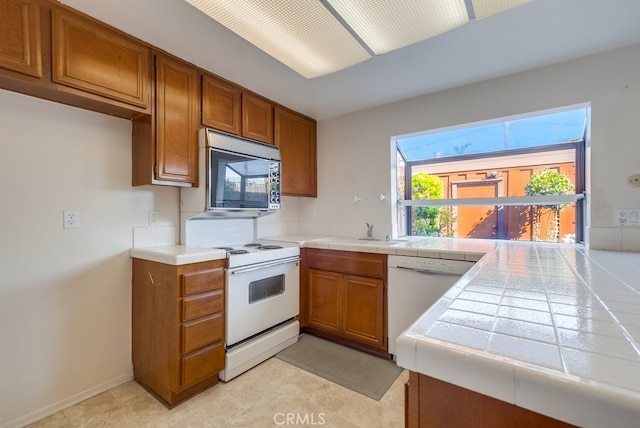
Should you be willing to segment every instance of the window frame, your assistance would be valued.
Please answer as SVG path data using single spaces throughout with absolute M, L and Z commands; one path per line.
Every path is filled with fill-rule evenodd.
M 585 243 L 585 221 L 587 196 L 586 185 L 586 170 L 587 164 L 586 151 L 587 141 L 590 125 L 590 106 L 571 106 L 562 110 L 587 108 L 587 123 L 583 134 L 580 139 L 568 142 L 522 149 L 504 150 L 488 153 L 468 154 L 418 161 L 407 161 L 397 145 L 397 138 L 392 139 L 396 152 L 395 156 L 402 157 L 404 164 L 404 173 L 405 181 L 404 195 L 398 194 L 397 210 L 405 210 L 405 225 L 407 236 L 411 236 L 412 217 L 410 211 L 411 207 L 439 207 L 480 206 L 493 205 L 499 207 L 512 206 L 555 205 L 562 204 L 575 203 L 575 243 Z M 551 149 L 556 150 L 574 149 L 575 172 L 574 193 L 567 195 L 519 196 L 486 197 L 480 198 L 461 198 L 418 200 L 411 200 L 411 171 L 414 166 L 420 166 L 507 156 L 547 152 Z M 513 118 L 506 117 L 492 122 L 510 121 Z M 541 116 L 550 112 L 539 112 L 528 116 Z M 464 128 L 471 128 L 480 124 L 467 124 Z M 396 170 L 394 180 L 396 187 L 398 175 Z M 393 215 L 397 222 L 398 215 Z

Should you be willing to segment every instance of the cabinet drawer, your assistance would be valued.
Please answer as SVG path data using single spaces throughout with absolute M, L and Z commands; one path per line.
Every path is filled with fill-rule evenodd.
M 184 357 L 182 363 L 182 385 L 185 386 L 202 380 L 210 376 L 215 375 L 224 368 L 224 350 L 222 342 L 215 345 L 207 347 Z
M 193 322 L 187 324 L 183 324 L 182 331 L 183 344 L 182 349 L 184 354 L 221 340 L 223 336 L 223 313 L 219 313 L 209 317 Z
M 182 321 L 188 321 L 208 315 L 223 311 L 224 303 L 223 294 L 222 290 L 209 293 L 185 298 L 182 302 Z
M 182 275 L 182 292 L 183 296 L 187 296 L 223 288 L 224 282 L 223 276 L 224 272 L 224 268 L 216 268 L 214 269 L 205 270 L 194 272 L 186 273 Z
M 375 278 L 386 279 L 386 255 L 381 254 L 365 253 L 345 251 L 317 249 L 310 248 L 305 250 L 305 259 L 307 267 L 326 271 L 330 271 Z

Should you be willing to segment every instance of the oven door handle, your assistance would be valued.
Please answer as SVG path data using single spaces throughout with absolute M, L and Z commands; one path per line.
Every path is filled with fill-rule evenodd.
M 245 267 L 229 269 L 230 274 L 237 274 L 249 272 L 270 267 L 280 265 L 287 264 L 300 261 L 300 257 L 296 256 L 280 260 L 274 261 L 265 262 Z

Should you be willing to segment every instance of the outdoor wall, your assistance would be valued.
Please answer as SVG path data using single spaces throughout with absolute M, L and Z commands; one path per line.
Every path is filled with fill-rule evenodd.
M 591 135 L 587 171 L 591 178 L 587 189 L 590 193 L 590 208 L 588 214 L 590 248 L 617 250 L 640 251 L 640 228 L 624 229 L 614 223 L 615 208 L 640 208 L 640 189 L 630 187 L 625 183 L 628 175 L 640 172 L 640 153 L 637 147 L 637 126 L 640 115 L 640 44 L 628 47 L 415 98 L 322 121 L 318 124 L 319 189 L 317 200 L 300 200 L 299 233 L 326 233 L 344 236 L 365 236 L 365 222 L 377 224 L 373 234 L 381 238 L 392 231 L 392 203 L 391 184 L 396 172 L 390 167 L 394 155 L 390 147 L 390 137 L 421 131 L 568 106 L 590 104 L 592 108 Z M 370 197 L 383 193 L 386 201 L 370 200 L 353 203 L 354 194 Z
M 412 166 L 411 171 L 413 175 L 420 173 L 436 176 L 441 180 L 443 191 L 442 198 L 523 196 L 527 194 L 525 188 L 532 176 L 547 168 L 559 172 L 567 177 L 571 183 L 575 183 L 575 150 L 558 150 L 507 156 L 472 158 L 463 161 L 443 162 Z M 493 238 L 515 240 L 567 241 L 575 237 L 576 217 L 574 204 L 569 204 L 559 211 L 557 226 L 552 209 L 540 207 L 540 217 L 534 220 L 535 211 L 529 206 L 505 206 L 499 209 L 494 206 L 469 206 L 444 208 L 445 214 L 449 213 L 452 221 L 447 221 L 448 216 L 443 216 L 441 236 L 466 237 L 488 239 Z

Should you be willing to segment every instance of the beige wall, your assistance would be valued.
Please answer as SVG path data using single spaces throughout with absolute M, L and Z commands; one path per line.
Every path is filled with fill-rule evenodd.
M 638 126 L 640 115 L 640 44 L 629 47 L 415 98 L 322 121 L 318 125 L 319 190 L 317 200 L 300 200 L 299 233 L 327 233 L 345 236 L 365 236 L 365 222 L 377 224 L 373 234 L 381 238 L 392 231 L 391 180 L 389 169 L 392 158 L 391 137 L 409 133 L 578 104 L 592 103 L 590 181 L 591 200 L 589 237 L 591 248 L 640 251 L 640 228 L 624 229 L 614 224 L 615 208 L 640 208 L 640 189 L 628 187 L 626 176 L 640 172 L 640 151 L 638 147 Z M 353 195 L 373 196 L 382 193 L 388 197 L 384 202 L 373 200 L 353 203 Z
M 132 228 L 146 226 L 148 209 L 158 209 L 162 223 L 177 224 L 178 192 L 173 188 L 151 187 L 131 188 L 131 125 L 128 121 L 44 101 L 0 90 L 0 180 L 1 184 L 0 249 L 0 425 L 19 426 L 131 378 L 131 270 L 128 252 L 132 245 Z M 80 210 L 80 229 L 62 229 L 63 209 Z

